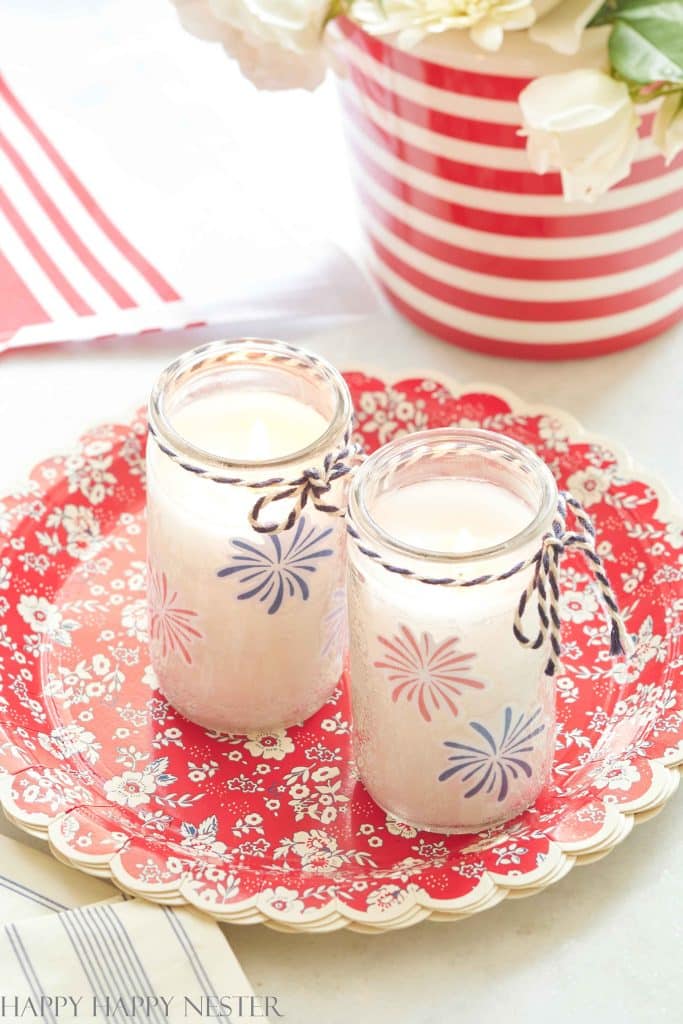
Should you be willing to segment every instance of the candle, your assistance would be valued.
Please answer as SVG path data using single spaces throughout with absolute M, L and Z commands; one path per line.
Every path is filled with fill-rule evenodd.
M 307 470 L 323 472 L 325 456 L 344 450 L 350 426 L 350 399 L 343 379 L 331 366 L 313 355 L 273 342 L 248 342 L 209 345 L 180 358 L 163 373 L 149 403 L 152 437 L 148 446 L 148 554 L 151 657 L 160 688 L 171 704 L 188 718 L 212 730 L 241 733 L 284 728 L 309 716 L 329 697 L 341 674 L 345 636 L 343 589 L 345 537 L 342 518 L 317 507 L 311 491 L 301 509 L 296 505 Z M 346 477 L 341 475 L 317 503 L 343 510 Z
M 521 646 L 512 633 L 519 596 L 531 577 L 531 568 L 498 582 L 465 587 L 429 584 L 413 577 L 464 582 L 502 573 L 535 552 L 548 529 L 558 500 L 550 470 L 528 450 L 507 439 L 486 432 L 446 429 L 405 436 L 373 454 L 360 469 L 350 489 L 349 516 L 355 539 L 349 550 L 349 608 L 351 688 L 354 722 L 354 748 L 360 775 L 370 794 L 385 811 L 414 826 L 445 832 L 474 831 L 516 815 L 533 801 L 548 778 L 553 755 L 554 695 L 552 680 L 543 672 L 548 656 L 545 644 L 536 650 Z
M 194 445 L 207 451 L 223 455 L 226 459 L 260 461 L 281 458 L 307 447 L 324 434 L 329 422 L 316 410 L 292 397 L 274 392 L 248 390 L 231 394 L 228 402 L 224 393 L 215 393 L 197 398 L 190 404 L 171 414 L 170 419 L 175 430 Z
M 534 514 L 526 501 L 502 487 L 486 481 L 455 477 L 451 479 L 427 480 L 379 496 L 375 505 L 373 518 L 381 528 L 405 544 L 418 548 L 449 554 L 466 554 L 504 542 L 524 529 Z

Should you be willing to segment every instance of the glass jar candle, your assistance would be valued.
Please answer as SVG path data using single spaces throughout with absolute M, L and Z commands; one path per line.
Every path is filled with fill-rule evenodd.
M 448 428 L 417 433 L 397 439 L 371 455 L 356 473 L 349 495 L 349 590 L 350 666 L 355 755 L 362 780 L 372 797 L 387 812 L 413 826 L 439 832 L 472 832 L 513 817 L 532 803 L 548 779 L 553 758 L 555 713 L 554 682 L 547 673 L 548 641 L 522 646 L 514 632 L 520 596 L 534 576 L 532 565 L 501 580 L 496 579 L 538 552 L 544 537 L 551 533 L 558 502 L 557 486 L 548 467 L 530 450 L 505 437 L 485 431 Z
M 355 452 L 350 442 L 352 406 L 343 377 L 323 359 L 280 342 L 249 340 L 208 344 L 181 356 L 162 373 L 150 397 L 147 499 L 149 624 L 151 659 L 163 695 L 187 718 L 213 730 L 240 733 L 286 727 L 307 718 L 326 701 L 341 675 L 345 643 L 345 530 L 343 520 L 348 472 Z

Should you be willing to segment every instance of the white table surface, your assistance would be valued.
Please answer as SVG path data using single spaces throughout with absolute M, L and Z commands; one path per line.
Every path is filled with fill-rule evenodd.
M 678 792 L 658 818 L 637 828 L 624 844 L 599 863 L 576 870 L 541 896 L 506 902 L 474 919 L 454 924 L 423 924 L 404 931 L 369 937 L 347 932 L 316 936 L 288 936 L 257 926 L 224 929 L 257 991 L 276 995 L 291 1024 L 389 1024 L 443 1024 L 485 1021 L 623 1024 L 683 1021 L 683 793 Z M 589 429 L 621 443 L 647 469 L 662 478 L 679 497 L 683 494 L 683 331 L 678 330 L 642 347 L 597 360 L 539 364 L 480 356 L 436 342 L 389 312 L 305 342 L 343 368 L 376 367 L 388 375 L 419 369 L 437 371 L 463 382 L 486 381 L 510 388 L 527 401 L 554 404 L 574 414 Z M 151 338 L 0 354 L 0 493 L 47 453 L 69 445 L 82 429 L 103 420 L 122 417 L 144 400 L 156 373 L 170 358 L 208 336 L 204 331 Z M 343 245 L 357 253 L 358 238 L 348 180 L 337 144 L 314 149 L 307 161 L 297 152 L 281 153 L 283 175 L 297 173 L 302 195 L 313 197 L 318 222 Z M 297 93 L 289 101 L 292 117 L 309 117 L 312 99 Z M 313 101 L 317 112 L 333 101 L 325 90 Z M 4 819 L 0 828 L 8 834 L 18 834 Z M 322 202 L 323 191 L 334 201 Z

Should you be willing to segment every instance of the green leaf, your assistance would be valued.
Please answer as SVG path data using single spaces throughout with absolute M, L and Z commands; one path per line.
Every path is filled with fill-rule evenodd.
M 683 82 L 683 0 L 607 0 L 591 21 L 590 27 L 611 24 L 613 28 L 608 45 L 613 69 L 623 78 L 635 84 L 649 84 L 655 82 Z
M 670 18 L 635 16 L 630 10 L 628 20 L 623 20 L 623 9 L 615 23 L 609 39 L 609 55 L 613 69 L 623 78 L 635 83 L 644 84 L 655 82 L 683 82 L 683 3 L 677 4 L 680 17 L 677 29 Z M 643 8 L 645 0 L 632 0 L 633 9 Z M 674 5 L 663 2 L 649 7 L 669 7 Z
M 617 10 L 619 5 L 618 0 L 608 0 L 597 12 L 588 24 L 588 27 L 594 27 L 611 23 L 614 21 L 617 15 Z
M 683 0 L 607 0 L 596 14 L 590 23 L 590 27 L 612 23 L 617 20 L 630 21 L 635 21 L 643 19 L 651 19 L 663 22 L 673 23 L 672 31 L 683 31 Z
M 649 84 L 655 82 L 683 82 L 683 0 L 607 0 L 591 22 L 591 26 L 613 24 L 609 42 L 609 52 L 613 70 L 626 80 L 636 84 Z

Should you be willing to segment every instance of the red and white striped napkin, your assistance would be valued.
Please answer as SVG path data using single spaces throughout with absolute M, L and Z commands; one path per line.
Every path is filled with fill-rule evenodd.
M 6 162 L 3 177 L 5 188 L 0 195 L 6 249 L 0 256 L 0 292 L 3 296 L 1 330 L 5 340 L 17 332 L 18 339 L 50 340 L 76 316 L 82 320 L 79 330 L 99 330 L 92 318 L 101 318 L 102 328 L 110 315 L 181 301 L 178 291 L 120 230 L 70 167 L 4 79 L 0 78 L 3 129 L 0 144 Z
M 0 347 L 88 339 L 199 324 L 225 324 L 229 333 L 281 333 L 282 327 L 316 329 L 372 310 L 375 301 L 362 275 L 337 246 L 308 229 L 335 200 L 325 193 L 325 171 L 342 145 L 327 113 L 325 97 L 263 95 L 250 88 L 221 52 L 183 33 L 167 0 L 72 1 L 64 6 L 41 0 L 6 0 L 0 44 L 5 75 L 0 81 L 0 140 L 2 171 L 0 202 Z M 305 144 L 321 158 L 320 174 L 313 160 L 306 158 Z

